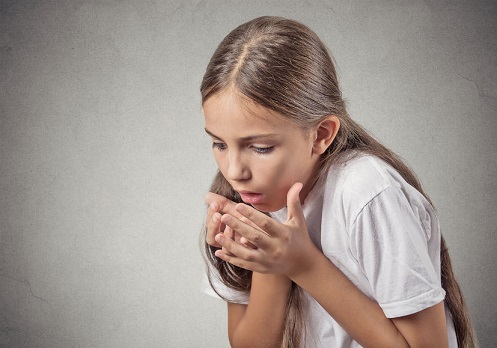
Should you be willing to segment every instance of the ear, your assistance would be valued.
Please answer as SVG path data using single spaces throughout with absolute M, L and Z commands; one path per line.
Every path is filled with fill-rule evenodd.
M 315 138 L 313 145 L 313 153 L 319 155 L 323 154 L 326 150 L 331 144 L 335 138 L 337 134 L 340 127 L 340 122 L 338 117 L 334 115 L 330 115 L 320 122 L 316 129 L 314 134 Z

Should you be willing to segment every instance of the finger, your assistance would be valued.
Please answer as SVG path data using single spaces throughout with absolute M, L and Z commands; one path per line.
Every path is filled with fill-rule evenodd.
M 237 211 L 236 213 L 238 214 L 237 218 L 241 221 L 253 227 L 262 231 L 262 229 L 255 224 L 255 223 L 251 221 L 246 217 L 241 214 Z M 235 208 L 236 210 L 236 207 Z
M 263 273 L 263 271 L 259 269 L 258 265 L 239 258 L 232 254 L 227 254 L 222 250 L 220 249 L 215 251 L 215 256 L 235 266 L 249 270 L 258 272 Z
M 257 257 L 256 250 L 246 248 L 241 245 L 222 235 L 218 235 L 216 239 L 221 245 L 223 245 L 222 249 L 216 250 L 215 255 L 216 256 L 236 266 L 246 269 L 254 271 L 263 271 L 262 267 L 256 261 Z
M 254 246 L 243 237 L 242 237 L 237 233 L 230 227 L 228 226 L 227 225 L 223 232 L 226 237 L 231 239 L 238 243 L 239 243 L 249 248 L 255 249 L 256 247 Z M 231 254 L 227 249 L 223 248 L 223 251 L 228 254 Z M 216 241 L 216 244 L 220 245 Z
M 234 256 L 235 255 L 231 253 L 227 248 L 223 247 L 219 250 L 223 250 L 221 251 L 226 255 L 230 256 Z
M 208 192 L 205 197 L 205 202 L 211 206 L 213 205 L 217 207 L 217 211 L 223 214 L 227 213 L 232 215 L 239 219 L 256 228 L 259 228 L 250 221 L 242 216 L 236 209 L 236 203 L 223 196 L 210 192 Z
M 223 196 L 210 192 L 208 192 L 205 196 L 204 201 L 209 205 L 215 204 L 219 207 L 217 211 L 224 214 L 225 213 L 236 214 L 235 208 L 236 204 L 236 203 Z
M 256 249 L 257 247 L 251 243 L 244 237 L 243 237 L 238 233 L 235 230 L 234 235 L 234 240 L 239 243 L 242 244 L 247 247 L 251 248 Z M 242 222 L 246 222 L 244 221 L 242 220 Z M 243 219 L 247 220 L 246 218 Z
M 265 232 L 251 226 L 232 216 L 228 214 L 224 214 L 221 219 L 223 223 L 233 229 L 238 234 L 251 244 L 258 248 L 263 248 L 267 246 L 269 241 L 270 236 Z
M 247 270 L 256 272 L 261 273 L 268 273 L 267 269 L 261 265 L 257 263 L 247 261 L 243 259 L 237 257 L 233 255 L 228 255 L 224 253 L 221 249 L 215 251 L 215 256 L 233 265 Z
M 288 213 L 287 222 L 289 222 L 301 226 L 305 224 L 305 219 L 300 201 L 300 197 L 299 195 L 303 187 L 303 183 L 298 182 L 294 184 L 289 190 L 287 194 L 287 205 Z
M 256 249 L 257 247 L 251 243 L 244 237 L 240 237 L 239 242 L 240 243 L 249 248 Z
M 235 233 L 233 229 L 231 227 L 227 226 L 226 227 L 224 232 L 225 236 L 226 236 L 231 239 L 235 240 Z
M 236 207 L 237 211 L 252 223 L 252 225 L 256 225 L 258 229 L 271 236 L 275 236 L 279 234 L 279 223 L 270 217 L 263 213 L 257 210 L 252 207 L 242 203 L 238 203 Z
M 223 234 L 216 235 L 216 240 L 222 247 L 222 251 L 226 254 L 230 255 L 234 255 L 240 258 L 244 259 L 248 261 L 252 261 L 256 258 L 256 254 L 253 249 L 247 248 L 239 243 L 236 242 L 230 238 Z
M 205 236 L 207 244 L 216 247 L 221 247 L 215 240 L 215 235 L 221 232 L 222 224 L 220 219 L 221 215 L 216 211 L 216 206 L 211 204 L 208 209 L 207 212 L 205 227 L 206 227 L 206 236 Z
M 258 228 L 255 224 L 245 218 L 235 209 L 237 204 L 223 196 L 210 192 L 208 192 L 205 197 L 205 202 L 211 206 L 215 207 L 219 213 L 226 214 L 230 214 L 252 226 Z
M 212 220 L 213 222 L 216 226 L 219 225 L 218 232 L 224 232 L 224 231 L 226 227 L 221 221 L 222 214 L 216 212 L 212 214 Z

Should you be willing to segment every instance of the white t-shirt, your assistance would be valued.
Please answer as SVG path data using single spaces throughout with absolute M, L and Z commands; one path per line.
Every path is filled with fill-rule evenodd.
M 363 155 L 331 168 L 324 184 L 314 187 L 303 204 L 304 215 L 311 239 L 318 247 L 360 290 L 379 304 L 387 317 L 394 318 L 415 313 L 441 302 L 446 295 L 441 286 L 440 253 L 440 231 L 437 217 L 432 207 L 426 199 L 403 179 L 397 171 L 376 157 Z M 306 294 L 308 302 L 306 347 L 361 347 L 310 295 Z M 237 292 L 228 288 L 213 276 L 214 285 L 217 291 L 232 302 L 248 304 L 248 294 Z M 450 314 L 446 311 L 449 342 L 449 347 L 458 347 Z M 285 208 L 270 215 L 280 222 L 286 221 L 287 213 Z M 214 291 L 208 286 L 206 292 L 216 296 Z

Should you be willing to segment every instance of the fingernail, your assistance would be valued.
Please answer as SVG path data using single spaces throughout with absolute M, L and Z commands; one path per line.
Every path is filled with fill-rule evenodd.
M 221 215 L 218 213 L 214 213 L 212 217 L 212 221 L 214 222 L 218 222 L 220 219 Z
M 224 235 L 221 233 L 220 233 L 215 236 L 215 240 L 219 243 L 222 243 L 224 240 Z
M 231 222 L 231 217 L 227 216 L 224 218 L 224 219 L 223 223 L 228 224 Z

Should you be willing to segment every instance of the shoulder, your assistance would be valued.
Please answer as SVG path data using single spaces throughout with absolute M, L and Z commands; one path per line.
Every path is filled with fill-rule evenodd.
M 358 190 L 363 191 L 366 189 L 374 193 L 380 192 L 395 182 L 394 176 L 397 172 L 385 162 L 374 156 L 368 155 L 358 155 L 338 165 L 331 170 L 336 175 L 336 184 L 342 184 L 346 188 L 350 190 Z
M 368 155 L 356 155 L 356 156 L 340 164 L 331 167 L 327 179 L 325 191 L 325 200 L 332 202 L 335 207 L 339 206 L 342 209 L 349 222 L 353 221 L 358 214 L 372 201 L 380 197 L 383 199 L 390 197 L 392 192 L 396 195 L 405 196 L 408 201 L 414 200 L 425 201 L 424 197 L 417 190 L 407 183 L 399 173 L 391 166 L 382 160 L 374 156 Z M 423 202 L 424 206 L 428 202 Z
M 403 180 L 396 170 L 378 158 L 370 155 L 357 155 L 357 156 L 334 166 L 329 170 L 326 187 L 334 186 L 334 192 L 342 197 L 346 202 L 350 200 L 355 202 L 359 200 L 365 204 L 386 189 L 390 187 L 397 187 L 401 185 Z

